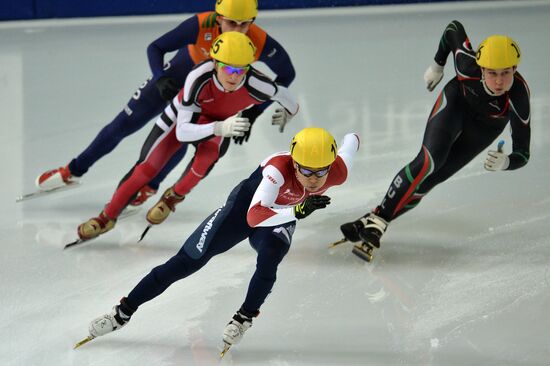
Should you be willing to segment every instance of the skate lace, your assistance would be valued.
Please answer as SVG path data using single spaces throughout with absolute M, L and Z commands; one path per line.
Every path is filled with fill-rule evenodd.
M 170 208 L 170 210 L 174 212 L 175 210 L 175 205 L 180 202 L 186 197 L 184 196 L 180 196 L 175 193 L 171 188 L 165 195 L 163 195 L 162 199 L 166 205 Z
M 67 166 L 59 168 L 59 171 L 64 182 L 67 183 L 71 182 L 73 177 L 68 167 L 69 166 Z
M 120 310 L 117 309 L 117 311 L 115 315 L 113 317 L 117 324 L 120 327 L 124 325 L 128 322 L 130 318 L 128 317 L 124 318 L 120 313 Z
M 114 221 L 109 218 L 102 212 L 99 216 L 94 219 L 99 225 L 101 229 L 103 229 L 108 225 L 110 221 Z
M 227 331 L 229 336 L 234 337 L 239 337 L 243 336 L 246 331 L 247 330 L 252 326 L 252 322 L 247 322 L 241 323 L 235 320 L 233 320 L 229 323 L 235 326 L 234 327 L 230 327 Z
M 238 326 L 242 333 L 252 326 L 252 319 L 242 315 L 240 313 L 236 313 L 233 318 L 234 319 L 230 322 Z

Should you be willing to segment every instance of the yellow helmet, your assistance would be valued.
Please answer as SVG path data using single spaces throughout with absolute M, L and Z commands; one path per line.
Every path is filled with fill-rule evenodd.
M 337 145 L 333 136 L 326 129 L 315 127 L 310 127 L 303 129 L 295 135 L 290 145 L 290 152 L 292 157 L 295 162 L 302 166 L 312 168 L 321 168 L 326 167 L 332 164 L 336 158 L 337 154 Z
M 239 32 L 224 32 L 213 41 L 210 51 L 210 57 L 223 63 L 235 66 L 245 66 L 251 64 L 255 59 L 256 48 L 250 38 L 244 34 Z
M 215 11 L 216 13 L 225 17 L 232 20 L 239 21 L 248 21 L 253 19 L 257 16 L 258 10 L 258 4 L 257 0 L 216 0 Z
M 520 49 L 516 42 L 508 36 L 500 35 L 492 35 L 484 40 L 478 47 L 476 55 L 476 62 L 480 67 L 492 69 L 503 69 L 516 66 L 520 63 L 521 55 Z

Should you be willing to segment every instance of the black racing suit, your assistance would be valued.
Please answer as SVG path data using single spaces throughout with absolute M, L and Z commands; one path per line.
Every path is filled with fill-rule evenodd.
M 443 34 L 434 60 L 438 64 L 444 67 L 448 55 L 452 52 L 457 75 L 445 85 L 429 116 L 419 154 L 395 176 L 381 204 L 375 209 L 375 213 L 389 222 L 417 205 L 425 194 L 438 184 L 452 176 L 486 148 L 501 134 L 508 122 L 510 121 L 513 150 L 509 157 L 510 162 L 507 170 L 519 169 L 529 161 L 530 141 L 530 115 L 529 88 L 523 78 L 516 70 L 511 90 L 500 96 L 491 96 L 486 90 L 481 79 L 481 70 L 476 61 L 475 54 L 463 27 L 457 20 L 448 25 Z

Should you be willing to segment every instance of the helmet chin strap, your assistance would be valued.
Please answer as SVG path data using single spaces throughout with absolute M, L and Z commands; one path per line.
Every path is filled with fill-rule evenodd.
M 486 93 L 490 95 L 491 96 L 499 96 L 488 87 L 485 80 L 484 73 L 483 71 L 482 73 L 481 82 Z M 508 91 L 512 88 L 514 80 L 512 77 L 512 82 L 509 89 L 506 91 Z M 514 70 L 515 72 L 515 67 Z
M 497 96 L 497 94 L 492 91 L 487 85 L 484 77 L 482 76 L 481 82 L 486 93 L 490 95 L 491 96 Z

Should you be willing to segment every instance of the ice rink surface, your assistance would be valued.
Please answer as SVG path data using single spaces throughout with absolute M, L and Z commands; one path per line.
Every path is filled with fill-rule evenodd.
M 12 365 L 440 365 L 548 365 L 550 361 L 550 201 L 548 183 L 550 179 L 550 93 L 549 2 L 520 1 L 355 8 L 260 13 L 257 23 L 283 44 L 293 60 L 298 75 L 290 90 L 298 97 L 302 109 L 282 135 L 270 124 L 269 111 L 258 119 L 248 144 L 231 146 L 227 155 L 164 224 L 152 229 L 142 244 L 135 242 L 145 226 L 144 211 L 157 200 L 153 198 L 139 214 L 120 221 L 113 231 L 88 244 L 63 252 L 62 245 L 76 238 L 76 225 L 99 213 L 124 173 L 131 167 L 152 124 L 123 141 L 114 152 L 98 162 L 83 179 L 80 188 L 17 204 L 16 196 L 33 190 L 35 176 L 47 169 L 63 165 L 87 146 L 99 130 L 117 114 L 149 73 L 145 46 L 189 16 L 0 23 L 0 88 L 2 187 L 0 259 L 0 365 Z M 333 204 L 298 224 L 291 250 L 279 268 L 277 284 L 242 342 L 220 361 L 218 355 L 223 328 L 241 304 L 255 266 L 255 253 L 245 241 L 212 261 L 200 272 L 170 287 L 163 295 L 143 305 L 126 328 L 74 350 L 72 344 L 86 336 L 89 320 L 109 311 L 147 272 L 173 255 L 200 221 L 224 202 L 228 192 L 269 154 L 286 149 L 293 134 L 309 124 L 327 128 L 339 139 L 349 130 L 360 134 L 363 142 L 348 183 L 329 191 Z M 432 93 L 426 91 L 422 75 L 432 61 L 444 27 L 455 18 L 463 23 L 474 46 L 489 34 L 502 33 L 514 37 L 524 51 L 520 70 L 531 87 L 532 117 L 531 161 L 522 170 L 492 173 L 483 170 L 483 153 L 452 178 L 432 191 L 416 209 L 392 223 L 372 264 L 353 256 L 349 243 L 329 251 L 328 243 L 340 238 L 339 224 L 359 217 L 380 202 L 394 174 L 417 154 L 428 114 L 443 83 Z M 167 188 L 185 167 L 185 162 L 160 187 Z M 444 83 L 455 75 L 450 58 L 445 71 Z M 511 145 L 508 127 L 503 135 L 509 153 Z

